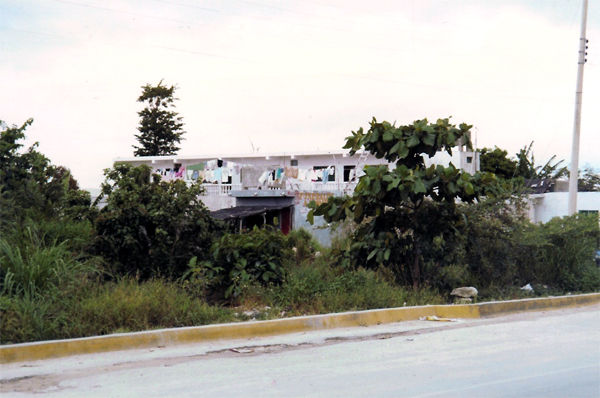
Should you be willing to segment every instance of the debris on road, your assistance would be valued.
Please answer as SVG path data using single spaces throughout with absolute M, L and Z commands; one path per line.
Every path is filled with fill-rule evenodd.
M 440 318 L 436 316 L 427 316 L 419 318 L 422 321 L 431 321 L 450 322 L 457 322 L 457 320 L 456 319 L 446 318 Z
M 521 290 L 528 292 L 533 292 L 533 290 L 532 286 L 528 283 L 528 284 L 522 287 Z

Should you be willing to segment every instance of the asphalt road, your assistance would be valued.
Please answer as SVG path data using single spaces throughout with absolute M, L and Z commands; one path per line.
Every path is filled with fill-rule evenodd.
M 369 327 L 322 331 L 266 338 L 197 344 L 165 349 L 139 350 L 3 365 L 0 369 L 0 392 L 3 397 L 44 396 L 55 397 L 424 397 L 600 397 L 600 306 L 595 305 L 574 309 L 547 311 L 449 323 L 422 321 L 415 321 Z

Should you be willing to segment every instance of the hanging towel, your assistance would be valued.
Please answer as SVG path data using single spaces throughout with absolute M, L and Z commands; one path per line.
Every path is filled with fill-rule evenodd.
M 323 169 L 322 177 L 322 181 L 324 185 L 325 184 L 328 182 L 329 178 L 329 168 L 325 168 L 327 169 Z
M 263 184 L 268 178 L 270 174 L 269 171 L 264 171 L 261 176 L 260 176 L 258 180 L 260 184 Z

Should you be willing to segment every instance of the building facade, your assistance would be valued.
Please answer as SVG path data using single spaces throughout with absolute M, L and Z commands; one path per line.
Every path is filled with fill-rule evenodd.
M 376 158 L 368 153 L 356 153 L 353 157 L 345 150 L 290 153 L 192 156 L 165 156 L 117 158 L 114 163 L 127 163 L 135 166 L 148 165 L 165 180 L 181 179 L 189 183 L 198 182 L 204 186 L 203 201 L 215 217 L 236 223 L 236 227 L 242 229 L 265 223 L 270 224 L 274 222 L 286 233 L 293 229 L 303 227 L 309 230 L 324 244 L 328 244 L 331 238 L 329 230 L 322 227 L 323 219 L 315 220 L 315 225 L 311 225 L 305 220 L 309 210 L 307 206 L 313 200 L 318 204 L 326 202 L 329 196 L 336 195 L 352 194 L 364 166 L 387 164 L 385 160 Z M 478 154 L 460 147 L 451 155 L 441 151 L 432 158 L 425 160 L 427 166 L 440 164 L 447 166 L 450 162 L 468 172 L 473 173 L 479 169 Z

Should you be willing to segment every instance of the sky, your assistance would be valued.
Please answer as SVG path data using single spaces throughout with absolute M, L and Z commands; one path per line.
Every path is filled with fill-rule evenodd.
M 263 153 L 341 149 L 350 131 L 367 126 L 373 117 L 401 125 L 425 118 L 431 121 L 451 116 L 451 122 L 473 124 L 473 138 L 478 148 L 499 146 L 513 156 L 532 141 L 536 164 L 544 164 L 553 155 L 570 165 L 582 4 L 583 0 L 248 0 L 0 0 L 0 120 L 20 126 L 30 117 L 35 121 L 27 130 L 26 146 L 39 141 L 39 150 L 55 164 L 69 167 L 82 188 L 97 188 L 103 180 L 103 169 L 110 167 L 116 157 L 132 157 L 143 104 L 136 102 L 145 84 L 176 85 L 176 109 L 186 125 L 179 155 Z M 580 164 L 600 168 L 600 0 L 590 0 L 586 35 L 589 48 L 584 75 Z

